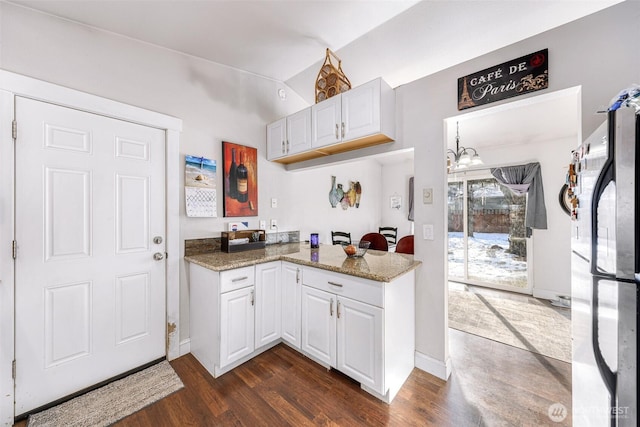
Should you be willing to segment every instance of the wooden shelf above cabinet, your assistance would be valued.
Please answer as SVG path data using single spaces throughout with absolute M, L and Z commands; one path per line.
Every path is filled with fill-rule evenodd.
M 377 134 L 345 142 L 335 143 L 337 144 L 322 147 L 314 150 L 303 152 L 297 154 L 275 159 L 272 161 L 283 164 L 290 164 L 341 153 L 382 144 L 394 141 L 395 140 L 383 134 Z

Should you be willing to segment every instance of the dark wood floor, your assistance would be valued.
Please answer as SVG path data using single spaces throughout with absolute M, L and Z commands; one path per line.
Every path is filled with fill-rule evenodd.
M 562 425 L 551 421 L 548 416 L 548 406 L 559 401 L 571 410 L 571 365 L 451 329 L 449 339 L 454 372 L 447 383 L 416 368 L 391 405 L 384 404 L 360 389 L 358 384 L 336 372 L 327 370 L 284 345 L 280 345 L 217 379 L 212 378 L 190 354 L 175 360 L 172 365 L 185 384 L 185 388 L 164 400 L 120 422 L 117 426 L 140 426 L 179 425 L 208 426 L 212 425 L 281 426 L 285 425 L 394 426 L 527 426 Z M 568 418 L 564 425 L 571 426 Z
M 450 330 L 450 347 L 453 369 L 450 379 L 446 382 L 416 368 L 391 405 L 381 402 L 360 389 L 358 384 L 337 372 L 327 370 L 284 345 L 279 345 L 217 379 L 213 378 L 190 354 L 170 362 L 185 385 L 184 389 L 120 421 L 116 426 L 213 426 L 224 425 L 247 426 L 296 426 L 315 425 L 338 426 L 552 426 L 571 425 L 570 415 L 563 423 L 553 423 L 547 415 L 550 404 L 560 402 L 571 411 L 571 368 L 569 364 L 455 330 Z

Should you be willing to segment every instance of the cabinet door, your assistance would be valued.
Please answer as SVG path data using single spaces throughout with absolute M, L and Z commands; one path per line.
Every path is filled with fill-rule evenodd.
M 255 296 L 256 303 L 255 308 L 255 348 L 261 347 L 277 340 L 281 337 L 281 261 L 256 265 L 256 273 Z
M 336 310 L 337 322 L 337 369 L 352 378 L 383 395 L 383 309 L 343 297 L 338 297 Z
M 380 80 L 377 79 L 341 94 L 342 100 L 342 119 L 344 130 L 342 139 L 346 141 L 374 134 L 379 133 L 381 129 L 381 93 Z
M 281 283 L 282 287 L 282 305 L 281 309 L 282 319 L 282 338 L 293 346 L 299 349 L 301 345 L 301 281 L 300 276 L 302 271 L 300 267 L 296 265 L 284 262 L 282 264 L 282 279 Z
M 273 123 L 267 125 L 267 158 L 270 160 L 282 157 L 286 154 L 286 139 L 287 135 L 286 128 L 286 118 L 283 118 Z
M 254 348 L 254 287 L 251 286 L 221 294 L 220 315 L 220 366 L 221 368 L 253 352 Z
M 337 95 L 333 97 L 316 104 L 311 107 L 312 141 L 312 147 L 320 147 L 336 143 L 342 141 L 341 130 L 341 95 Z
M 319 361 L 329 366 L 335 367 L 336 357 L 335 351 L 336 345 L 336 317 L 335 313 L 336 303 L 336 296 L 332 294 L 302 285 L 302 351 L 313 357 Z
M 305 151 L 311 149 L 311 110 L 310 107 L 287 117 L 287 130 L 286 153 L 289 155 Z

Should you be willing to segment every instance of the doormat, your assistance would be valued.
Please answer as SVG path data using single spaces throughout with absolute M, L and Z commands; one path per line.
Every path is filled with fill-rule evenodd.
M 495 296 L 480 290 L 457 290 L 449 287 L 449 327 L 566 362 L 571 363 L 571 322 L 569 309 L 552 307 L 548 301 L 522 295 Z
M 54 407 L 29 416 L 27 427 L 45 426 L 49 427 L 56 426 L 74 427 L 95 426 L 107 426 L 163 398 L 184 387 L 182 382 L 167 360 L 111 383 Z

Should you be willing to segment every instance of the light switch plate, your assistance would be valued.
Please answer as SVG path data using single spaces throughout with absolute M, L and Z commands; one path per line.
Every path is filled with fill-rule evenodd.
M 434 228 L 432 224 L 424 224 L 423 227 L 423 239 L 426 240 L 434 240 Z
M 259 229 L 264 230 L 266 230 L 266 220 L 260 220 L 259 223 Z
M 273 208 L 277 208 L 277 198 L 271 198 L 271 207 Z
M 423 188 L 423 204 L 432 204 L 433 202 L 433 189 L 431 188 Z

